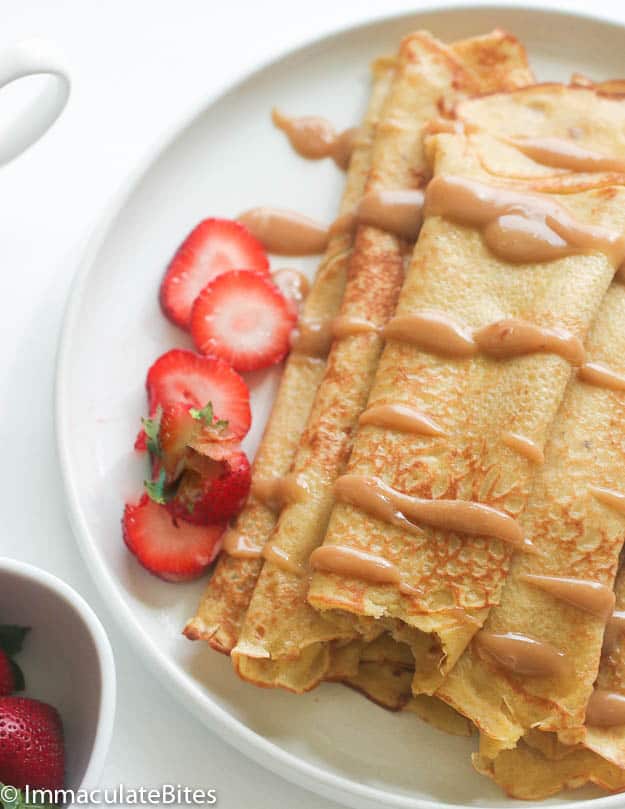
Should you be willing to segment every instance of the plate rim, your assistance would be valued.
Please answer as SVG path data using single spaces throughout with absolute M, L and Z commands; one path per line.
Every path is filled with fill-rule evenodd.
M 256 60 L 207 95 L 200 98 L 164 129 L 111 196 L 93 226 L 76 264 L 63 315 L 55 363 L 54 400 L 54 419 L 57 454 L 71 529 L 87 569 L 108 610 L 130 644 L 141 652 L 145 664 L 172 695 L 210 730 L 254 762 L 298 786 L 335 801 L 358 807 L 388 806 L 397 809 L 474 809 L 475 804 L 457 804 L 393 793 L 383 788 L 362 784 L 306 761 L 252 730 L 219 705 L 169 657 L 151 641 L 123 597 L 124 589 L 107 570 L 80 505 L 70 457 L 65 402 L 69 376 L 72 336 L 80 311 L 83 295 L 98 253 L 118 215 L 160 156 L 210 107 L 228 94 L 234 92 L 260 72 L 288 58 L 363 29 L 429 14 L 451 15 L 455 13 L 524 11 L 531 14 L 550 14 L 580 22 L 599 22 L 621 30 L 625 35 L 625 23 L 616 19 L 606 10 L 595 13 L 556 6 L 557 0 L 549 0 L 543 5 L 531 5 L 524 8 L 512 3 L 494 3 L 482 0 L 439 4 L 436 0 L 427 0 L 412 10 L 401 9 L 389 14 L 384 12 L 324 29 L 311 37 L 304 36 Z M 574 802 L 575 809 L 615 809 L 622 804 L 622 793 Z M 550 809 L 566 809 L 574 804 L 558 800 Z M 490 809 L 508 809 L 502 805 L 491 804 Z

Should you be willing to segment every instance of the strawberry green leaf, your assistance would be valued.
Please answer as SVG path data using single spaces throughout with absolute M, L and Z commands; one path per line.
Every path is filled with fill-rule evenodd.
M 5 785 L 0 782 L 0 806 L 4 809 L 59 809 L 55 805 L 47 803 L 41 803 L 27 802 L 22 790 L 14 789 L 9 785 Z M 12 795 L 11 800 L 6 796 L 8 786 Z
M 24 691 L 26 686 L 25 681 L 24 675 L 20 667 L 9 657 L 9 664 L 11 668 L 13 673 L 14 687 L 14 692 L 19 692 Z
M 165 505 L 168 501 L 167 492 L 166 494 L 167 484 L 165 469 L 161 469 L 158 478 L 155 480 L 148 480 L 144 481 L 145 489 L 150 499 L 156 503 Z
M 0 649 L 5 652 L 8 656 L 12 656 L 20 652 L 23 646 L 24 640 L 30 629 L 29 627 L 23 627 L 12 625 L 0 625 Z
M 154 418 L 142 418 L 143 429 L 147 439 L 147 447 L 149 452 L 154 456 L 161 457 L 162 451 L 160 444 L 159 435 L 162 412 L 162 407 L 159 405 L 156 411 Z
M 209 401 L 203 409 L 191 408 L 189 412 L 194 419 L 204 422 L 204 424 L 221 429 L 227 428 L 228 424 L 228 420 L 214 420 L 214 413 L 212 403 Z

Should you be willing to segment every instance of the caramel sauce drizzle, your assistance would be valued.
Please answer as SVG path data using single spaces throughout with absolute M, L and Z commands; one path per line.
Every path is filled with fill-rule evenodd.
M 595 581 L 566 577 L 532 574 L 519 575 L 520 580 L 538 588 L 563 601 L 604 621 L 612 614 L 615 602 L 615 596 L 612 588 Z
M 362 318 L 355 316 L 339 315 L 334 318 L 317 321 L 300 321 L 293 342 L 293 350 L 298 353 L 307 354 L 319 357 L 328 356 L 334 337 L 339 339 L 360 334 L 377 332 L 378 328 L 372 323 Z
M 328 157 L 332 158 L 339 168 L 344 170 L 348 167 L 358 130 L 355 126 L 338 133 L 326 118 L 315 116 L 290 117 L 283 114 L 275 107 L 272 111 L 272 120 L 275 126 L 283 131 L 287 136 L 293 149 L 302 157 L 312 160 L 318 160 Z
M 302 303 L 307 296 L 310 290 L 310 284 L 308 278 L 301 272 L 292 268 L 282 268 L 272 272 L 272 280 L 285 297 L 293 301 L 298 305 Z
M 366 192 L 354 210 L 339 217 L 330 227 L 330 234 L 340 233 L 353 230 L 360 224 L 373 226 L 411 242 L 416 240 L 421 226 L 424 202 L 425 197 L 423 191 L 416 189 L 382 189 L 382 190 Z
M 300 320 L 292 337 L 292 348 L 296 353 L 310 355 L 316 357 L 326 357 L 330 350 L 333 338 L 332 335 L 331 320 L 310 321 Z
M 360 334 L 377 332 L 378 328 L 372 323 L 366 319 L 355 316 L 343 315 L 337 315 L 331 322 L 331 329 L 332 337 L 339 339 Z
M 337 545 L 320 546 L 314 550 L 310 557 L 310 566 L 315 570 L 356 578 L 370 583 L 383 585 L 388 584 L 397 586 L 401 594 L 409 596 L 423 595 L 423 591 L 401 580 L 398 568 L 391 562 L 380 556 L 347 546 Z
M 238 221 L 245 225 L 252 235 L 260 241 L 268 252 L 279 255 L 298 256 L 319 254 L 323 253 L 327 246 L 329 238 L 328 229 L 323 225 L 307 217 L 293 211 L 261 206 L 249 210 L 238 216 Z
M 417 409 L 404 404 L 380 404 L 370 406 L 359 416 L 359 424 L 364 425 L 371 425 L 384 428 L 430 436 L 440 436 L 445 434 L 444 430 L 432 419 Z
M 589 486 L 589 490 L 596 499 L 605 505 L 612 508 L 625 516 L 625 494 L 608 488 L 594 485 Z
M 339 545 L 324 545 L 314 550 L 310 557 L 310 564 L 313 569 L 353 577 L 377 584 L 387 584 L 400 585 L 400 575 L 396 565 L 382 557 L 353 548 Z
M 587 362 L 579 368 L 577 376 L 582 381 L 595 386 L 617 391 L 625 390 L 625 376 L 614 371 L 601 363 L 593 362 Z
M 523 320 L 510 318 L 486 326 L 474 332 L 473 337 L 478 348 L 486 355 L 497 358 L 506 358 L 519 356 L 531 353 L 555 353 L 575 366 L 582 366 L 585 356 L 583 344 L 576 336 L 562 329 L 541 327 Z
M 546 196 L 483 183 L 467 178 L 451 175 L 438 175 L 429 184 L 426 192 L 425 215 L 445 217 L 462 225 L 479 228 L 486 244 L 496 256 L 513 263 L 532 263 L 548 261 L 578 253 L 601 252 L 608 256 L 615 267 L 620 266 L 625 256 L 625 238 L 619 234 L 600 227 L 587 225 L 577 221 L 562 205 Z
M 385 337 L 406 341 L 422 349 L 442 356 L 464 358 L 473 356 L 480 351 L 486 355 L 498 359 L 512 358 L 531 353 L 555 353 L 574 365 L 582 365 L 584 361 L 584 349 L 580 340 L 572 334 L 562 329 L 542 327 L 517 318 L 502 319 L 477 330 L 471 330 L 457 322 L 447 314 L 433 310 L 425 310 L 421 312 L 393 317 L 385 326 L 383 332 Z
M 289 474 L 283 477 L 269 478 L 252 478 L 251 494 L 276 513 L 285 505 L 289 503 L 303 502 L 310 493 L 308 485 L 301 475 Z
M 604 634 L 602 654 L 609 656 L 616 648 L 618 643 L 625 633 L 625 611 L 615 610 L 609 618 L 606 624 Z
M 225 535 L 223 545 L 223 551 L 232 557 L 246 559 L 257 559 L 261 558 L 262 548 L 253 544 L 246 536 L 239 534 L 233 529 L 229 529 Z
M 538 465 L 544 464 L 545 459 L 543 451 L 534 441 L 518 433 L 510 432 L 504 432 L 502 435 L 502 442 L 511 449 L 522 455 L 532 462 Z
M 442 312 L 431 310 L 425 310 L 418 313 L 395 316 L 384 326 L 383 333 L 386 338 L 399 340 L 418 345 L 421 349 L 445 356 L 456 357 L 460 358 L 474 356 L 477 352 L 477 346 L 470 330 L 457 323 L 454 319 Z
M 406 495 L 387 485 L 379 478 L 347 474 L 338 478 L 334 489 L 337 500 L 360 508 L 373 517 L 413 533 L 420 533 L 417 523 L 466 534 L 493 537 L 525 551 L 532 551 L 534 547 L 529 539 L 525 538 L 518 523 L 510 516 L 487 505 L 471 501 L 457 500 L 429 500 Z
M 625 161 L 602 154 L 582 147 L 570 140 L 553 137 L 543 137 L 541 138 L 509 138 L 505 140 L 535 162 L 554 168 L 570 170 L 574 172 L 599 172 L 604 171 L 625 172 Z
M 590 698 L 586 710 L 585 724 L 589 726 L 600 727 L 612 727 L 625 724 L 625 695 L 612 691 L 600 689 L 595 689 Z
M 271 542 L 267 542 L 264 546 L 261 554 L 264 559 L 274 564 L 283 571 L 294 575 L 298 577 L 302 577 L 306 575 L 306 567 L 292 558 L 288 553 Z
M 511 632 L 497 633 L 482 630 L 475 635 L 474 643 L 479 653 L 485 654 L 503 667 L 515 674 L 525 676 L 562 676 L 570 673 L 571 669 L 570 663 L 565 654 L 550 644 L 520 633 Z

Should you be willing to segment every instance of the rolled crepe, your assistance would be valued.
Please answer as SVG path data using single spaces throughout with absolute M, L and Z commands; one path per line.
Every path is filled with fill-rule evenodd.
M 518 799 L 531 800 L 544 799 L 566 789 L 578 788 L 590 782 L 608 791 L 619 792 L 625 790 L 625 772 L 585 748 L 577 749 L 557 760 L 551 760 L 524 742 L 520 742 L 517 748 L 501 752 L 494 761 L 490 759 L 483 760 L 478 756 L 474 755 L 474 765 L 479 772 L 490 777 L 510 796 Z
M 413 34 L 401 43 L 397 72 L 383 111 L 376 141 L 367 192 L 420 187 L 428 176 L 423 151 L 423 128 L 427 121 L 438 113 L 443 103 L 488 88 L 506 72 L 500 68 L 513 59 L 515 66 L 524 64 L 524 53 L 514 39 L 499 32 L 491 36 L 491 46 L 485 44 L 488 38 L 480 40 L 480 72 L 465 68 L 450 50 L 425 33 Z M 293 466 L 293 472 L 304 479 L 310 493 L 304 502 L 285 505 L 271 538 L 271 545 L 294 566 L 307 563 L 309 554 L 321 542 L 333 501 L 332 485 L 347 462 L 357 421 L 365 405 L 383 342 L 378 332 L 371 331 L 335 340 Z M 232 652 L 234 667 L 245 680 L 267 686 L 278 686 L 299 692 L 312 688 L 326 675 L 331 664 L 332 647 L 326 640 L 347 641 L 356 634 L 351 626 L 339 632 L 306 604 L 307 578 L 267 560 L 260 575 L 238 643 Z M 359 318 L 379 329 L 392 314 L 404 274 L 404 259 L 411 247 L 410 243 L 369 225 L 359 226 L 340 315 Z M 498 56 L 487 63 L 501 67 L 489 72 L 483 51 L 489 46 Z M 367 640 L 382 634 L 376 630 Z
M 470 721 L 437 698 L 424 695 L 412 696 L 411 683 L 414 671 L 414 659 L 409 647 L 392 639 L 387 632 L 372 641 L 353 640 L 343 644 L 337 644 L 332 647 L 330 665 L 324 677 L 326 681 L 341 682 L 358 691 L 380 706 L 393 711 L 404 710 L 414 714 L 437 729 L 453 735 L 470 736 L 473 727 Z
M 287 359 L 275 402 L 254 462 L 253 480 L 279 479 L 287 474 L 291 466 L 325 368 L 325 359 L 293 353 Z M 187 624 L 184 633 L 191 640 L 206 640 L 215 650 L 229 654 L 236 642 L 262 565 L 262 559 L 237 557 L 222 553 L 195 615 Z M 370 167 L 372 146 L 381 109 L 394 75 L 395 64 L 393 59 L 379 59 L 372 65 L 373 85 L 367 112 L 352 154 L 339 214 L 345 214 L 352 210 L 362 196 Z M 331 239 L 303 308 L 302 318 L 313 322 L 334 317 L 338 312 L 343 295 L 353 238 L 351 232 L 337 234 Z M 229 528 L 227 539 L 238 541 L 239 536 L 252 548 L 262 548 L 277 521 L 275 510 L 252 494 L 233 526 Z
M 445 357 L 404 340 L 391 339 L 384 350 L 368 405 L 403 403 L 435 421 L 445 435 L 417 435 L 372 425 L 359 428 L 348 469 L 349 474 L 378 479 L 400 493 L 418 497 L 426 505 L 437 500 L 470 501 L 495 509 L 499 518 L 518 518 L 526 504 L 536 466 L 526 453 L 511 449 L 502 439 L 511 432 L 540 454 L 572 373 L 572 362 L 555 353 L 533 353 L 501 359 L 469 346 L 468 357 Z M 344 633 L 348 625 L 363 634 L 382 628 L 412 647 L 415 657 L 414 693 L 434 693 L 500 597 L 514 547 L 511 535 L 474 534 L 471 518 L 453 531 L 418 521 L 407 529 L 343 501 L 333 509 L 324 545 L 372 555 L 392 567 L 401 584 L 378 584 L 338 572 L 315 572 L 308 602 Z M 506 260 L 490 250 L 479 230 L 435 213 L 425 219 L 396 311 L 398 316 L 434 311 L 458 324 L 454 352 L 466 347 L 467 335 L 511 317 L 542 327 L 566 330 L 580 344 L 614 275 L 616 257 L 603 252 L 580 253 L 537 263 Z M 477 180 L 482 188 L 504 187 L 535 194 L 532 181 L 508 179 L 527 160 L 517 147 L 507 144 L 506 182 L 484 167 L 482 134 L 437 134 L 429 146 L 436 178 L 453 176 Z M 556 201 L 578 222 L 623 232 L 625 188 L 600 182 L 600 187 L 574 192 L 551 177 L 551 193 L 540 196 L 541 205 Z M 550 106 L 536 113 L 534 96 L 521 90 L 510 94 L 519 110 L 516 136 L 535 137 L 545 132 Z M 498 117 L 498 95 L 476 101 L 493 119 Z M 554 88 L 559 105 L 580 89 Z M 624 115 L 623 105 L 614 103 L 612 124 Z M 525 540 L 522 530 L 516 542 Z
M 596 727 L 584 726 L 583 734 L 576 733 L 577 743 L 570 745 L 564 744 L 556 733 L 530 729 L 515 748 L 501 751 L 496 755 L 475 754 L 473 758 L 476 769 L 491 778 L 513 797 L 523 799 L 544 799 L 564 789 L 580 787 L 587 783 L 592 783 L 610 791 L 625 791 L 625 725 L 611 727 Z M 616 637 L 606 653 L 601 659 L 596 687 L 625 695 L 625 639 L 622 635 Z M 620 570 L 616 584 L 616 610 L 625 610 L 625 570 Z
M 547 644 L 564 655 L 562 672 L 530 676 L 502 666 L 479 646 L 479 633 L 436 693 L 473 721 L 489 739 L 489 755 L 496 755 L 499 749 L 513 748 L 530 727 L 546 731 L 568 729 L 567 740 L 580 742 L 586 732 L 583 726 L 587 703 L 597 675 L 606 621 L 612 611 L 610 600 L 625 534 L 625 489 L 621 475 L 625 458 L 625 392 L 592 385 L 575 378 L 570 383 L 545 449 L 545 463 L 537 472 L 528 505 L 520 520 L 524 533 L 531 537 L 539 553 L 515 555 L 498 605 L 492 608 L 483 630 L 494 634 L 519 633 Z M 586 344 L 587 359 L 625 375 L 625 286 L 614 282 L 603 300 Z M 585 582 L 604 586 L 581 604 L 599 607 L 596 615 L 565 598 L 589 592 Z M 623 491 L 623 505 L 620 511 L 600 496 L 604 491 Z M 554 591 L 559 576 L 578 581 L 564 591 Z

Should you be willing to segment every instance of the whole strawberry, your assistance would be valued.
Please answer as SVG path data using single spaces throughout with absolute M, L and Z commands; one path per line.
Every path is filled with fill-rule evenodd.
M 0 697 L 8 696 L 16 691 L 16 677 L 12 661 L 5 652 L 0 649 Z
M 62 789 L 64 785 L 65 759 L 62 722 L 56 709 L 45 703 L 23 697 L 9 696 L 0 698 L 0 783 L 23 789 L 27 784 L 32 789 Z
M 23 690 L 25 686 L 23 674 L 13 658 L 22 648 L 24 639 L 28 632 L 28 628 L 9 625 L 0 625 L 0 697 L 7 696 L 17 691 Z

